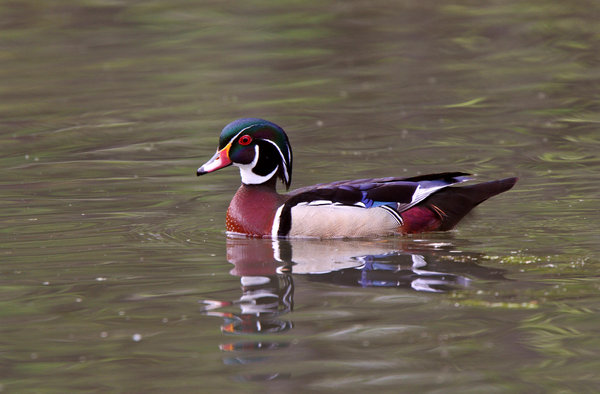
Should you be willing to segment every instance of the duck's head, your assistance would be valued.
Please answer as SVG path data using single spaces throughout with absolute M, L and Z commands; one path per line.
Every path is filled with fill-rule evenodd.
M 281 127 L 271 122 L 262 119 L 250 118 L 243 118 L 235 121 L 225 126 L 220 135 L 218 149 L 214 156 L 197 170 L 198 176 L 232 165 L 239 167 L 242 180 L 242 183 L 256 185 L 265 183 L 278 176 L 288 189 L 291 183 L 292 167 L 292 153 L 287 136 Z

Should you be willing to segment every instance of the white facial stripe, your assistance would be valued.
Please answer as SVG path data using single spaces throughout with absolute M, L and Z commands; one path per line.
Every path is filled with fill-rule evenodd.
M 259 157 L 259 146 L 255 144 L 255 156 L 252 162 L 248 164 L 233 163 L 233 165 L 240 168 L 240 173 L 242 180 L 243 184 L 261 184 L 271 179 L 278 170 L 278 166 L 270 173 L 266 175 L 262 176 L 254 173 L 252 170 L 256 165 L 258 161 Z
M 234 136 L 228 141 L 228 144 L 235 140 L 241 133 L 254 126 L 255 125 L 250 125 L 252 126 L 249 126 L 243 129 Z
M 270 173 L 268 175 L 262 176 L 255 174 L 252 170 L 257 163 L 259 156 L 259 146 L 255 144 L 255 157 L 251 163 L 247 164 L 231 163 L 235 166 L 239 167 L 242 180 L 243 183 L 248 184 L 260 184 L 269 180 L 277 171 L 279 166 L 278 166 Z M 277 150 L 281 158 L 284 171 L 284 175 L 286 182 L 290 182 L 289 175 L 286 163 L 286 160 L 281 150 L 275 142 L 262 138 L 259 140 L 265 141 L 273 145 Z M 256 125 L 250 125 L 240 131 L 228 141 L 228 145 L 238 138 L 238 136 L 247 130 L 255 126 Z M 291 161 L 291 153 L 289 149 L 287 149 L 287 162 Z
M 282 158 L 282 161 L 284 169 L 284 175 L 286 179 L 286 181 L 289 181 L 289 177 L 286 164 L 286 160 L 283 154 L 279 148 L 276 143 L 270 140 L 263 139 L 263 141 L 271 143 L 276 148 L 279 153 L 281 158 Z M 288 162 L 289 160 L 289 149 L 288 151 Z

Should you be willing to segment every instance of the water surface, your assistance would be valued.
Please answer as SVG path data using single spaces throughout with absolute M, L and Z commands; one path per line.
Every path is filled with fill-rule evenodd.
M 594 392 L 599 385 L 599 195 L 600 49 L 599 6 L 592 2 L 517 1 L 485 4 L 423 1 L 385 2 L 111 2 L 99 1 L 43 3 L 25 1 L 1 3 L 0 42 L 0 334 L 0 391 L 250 392 L 349 391 L 546 392 Z M 293 187 L 341 179 L 451 171 L 471 172 L 483 180 L 519 175 L 516 188 L 483 204 L 455 230 L 398 239 L 278 242 L 225 238 L 224 212 L 240 181 L 235 168 L 197 179 L 194 170 L 213 154 L 221 127 L 241 116 L 265 117 L 287 129 L 294 151 Z

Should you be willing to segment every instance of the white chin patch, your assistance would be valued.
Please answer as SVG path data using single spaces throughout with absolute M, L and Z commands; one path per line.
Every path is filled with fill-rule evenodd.
M 239 167 L 242 183 L 247 184 L 261 184 L 266 182 L 274 176 L 278 170 L 278 166 L 270 173 L 266 175 L 261 175 L 255 174 L 252 170 L 256 165 L 258 161 L 259 153 L 259 148 L 257 144 L 255 147 L 255 154 L 254 159 L 251 163 L 247 164 L 241 164 L 233 163 L 233 165 Z
M 274 176 L 278 170 L 278 166 L 270 173 L 263 176 L 256 174 L 252 171 L 252 164 L 246 165 L 235 165 L 240 168 L 240 172 L 242 183 L 247 184 L 261 184 L 266 182 Z

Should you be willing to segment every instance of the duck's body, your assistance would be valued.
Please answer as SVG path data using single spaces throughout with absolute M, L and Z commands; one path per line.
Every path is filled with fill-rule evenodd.
M 466 173 L 441 173 L 408 178 L 383 178 L 333 182 L 298 189 L 284 195 L 278 194 L 276 190 L 276 182 L 279 177 L 288 188 L 291 182 L 292 156 L 288 138 L 279 126 L 261 119 L 240 119 L 226 126 L 221 134 L 219 148 L 214 156 L 198 170 L 197 174 L 202 175 L 233 164 L 240 168 L 242 184 L 233 198 L 227 211 L 226 226 L 228 232 L 260 237 L 316 237 L 320 238 L 357 237 L 369 237 L 449 230 L 474 207 L 489 198 L 511 188 L 518 178 L 509 178 L 462 187 L 451 186 L 468 180 Z

